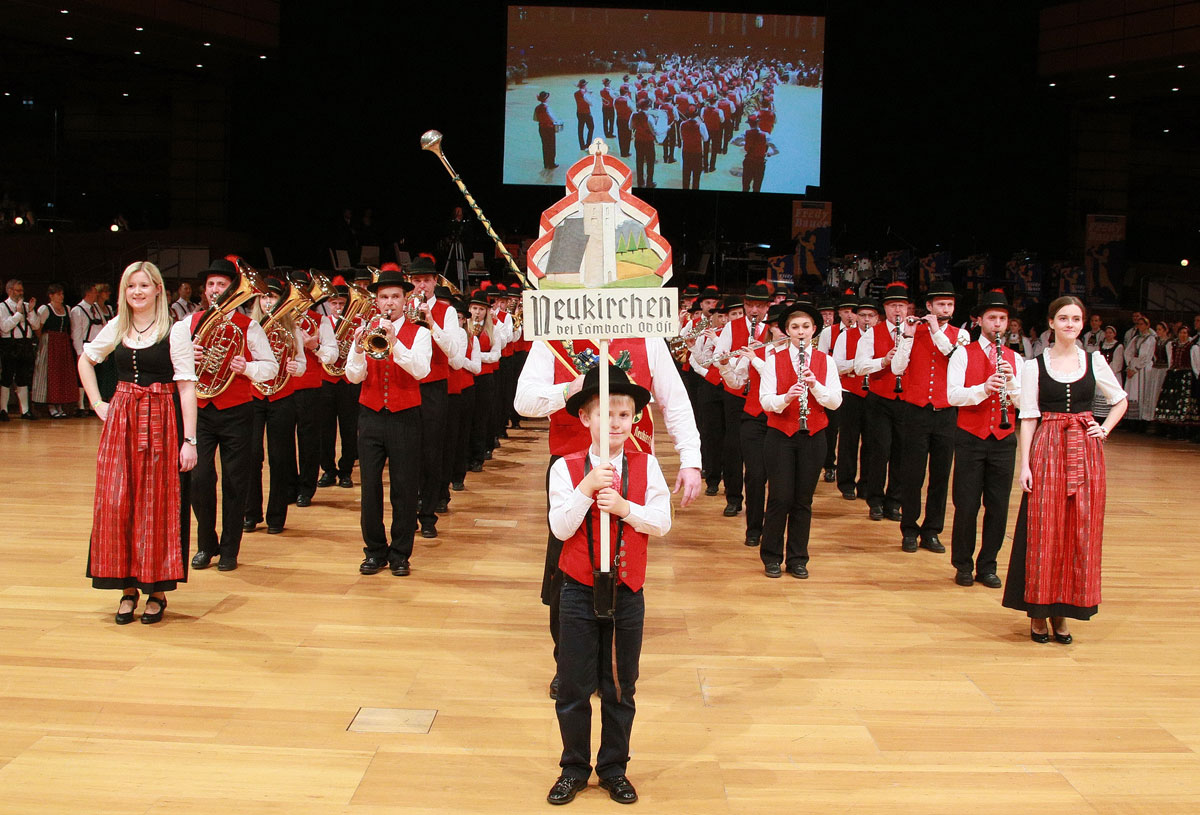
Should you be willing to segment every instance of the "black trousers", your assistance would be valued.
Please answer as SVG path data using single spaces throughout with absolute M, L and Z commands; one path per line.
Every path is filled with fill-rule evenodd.
M 836 469 L 837 454 L 840 425 L 840 408 L 832 410 L 826 409 L 826 415 L 828 419 L 828 425 L 825 429 L 827 450 L 823 467 L 827 469 Z
M 769 491 L 759 556 L 764 564 L 784 563 L 785 567 L 804 566 L 809 562 L 808 547 L 812 515 L 812 499 L 820 476 L 826 443 L 824 428 L 812 435 L 799 431 L 791 437 L 774 428 L 768 428 L 765 443 Z M 783 549 L 786 526 L 786 557 Z
M 36 340 L 20 338 L 0 338 L 0 386 L 11 388 L 16 387 L 29 387 L 32 383 L 36 352 Z M 8 405 L 2 405 L 0 410 L 6 410 Z
M 320 467 L 326 472 L 342 477 L 350 477 L 358 457 L 357 439 L 358 435 L 359 400 L 361 385 L 340 380 L 336 382 L 323 382 L 320 395 L 320 406 L 319 431 L 321 438 Z M 341 438 L 341 455 L 337 458 L 337 441 L 339 434 Z
M 491 424 L 488 450 L 494 449 L 498 444 L 499 437 L 506 431 L 508 418 L 512 405 L 512 400 L 506 397 L 513 377 L 513 364 L 512 357 L 501 357 L 498 368 L 494 375 L 492 402 L 488 413 Z
M 842 405 L 838 408 L 837 467 L 837 482 L 839 490 L 844 493 L 857 493 L 861 498 L 865 496 L 859 468 L 860 444 L 866 407 L 866 400 L 862 395 L 844 391 Z
M 271 527 L 281 527 L 285 525 L 289 504 L 296 500 L 298 478 L 296 456 L 297 403 L 294 394 L 271 402 L 266 399 L 255 398 L 252 403 L 254 410 L 249 472 L 244 513 L 245 520 L 257 523 L 264 520 L 262 474 L 264 458 L 264 434 L 266 445 L 266 459 L 269 463 L 269 490 L 264 521 Z
M 654 171 L 656 160 L 656 144 L 652 141 L 635 140 L 636 169 L 638 186 L 654 185 Z
M 768 429 L 767 418 L 765 413 L 755 417 L 743 412 L 740 427 L 740 440 L 745 472 L 744 483 L 747 538 L 761 537 L 763 530 L 766 495 L 767 471 L 765 457 L 765 443 Z
M 296 390 L 294 394 L 297 423 L 296 428 L 296 440 L 298 468 L 297 495 L 305 495 L 310 497 L 316 493 L 321 454 L 320 420 L 321 398 L 321 387 Z
M 517 384 L 528 356 L 528 351 L 518 350 L 513 353 L 512 358 L 510 378 L 508 384 L 508 394 L 506 398 L 508 420 L 514 427 L 518 425 L 522 418 L 515 408 L 514 403 Z
M 210 404 L 197 411 L 197 464 L 191 475 L 191 502 L 197 525 L 197 551 L 235 560 L 239 553 L 252 457 L 252 441 L 254 425 L 254 403 L 247 403 L 222 410 Z M 216 530 L 217 506 L 216 486 L 217 482 L 216 458 L 219 449 L 221 460 L 221 531 L 219 540 Z
M 950 475 L 954 457 L 955 435 L 957 428 L 957 409 L 953 407 L 937 410 L 931 406 L 919 407 L 903 401 L 900 408 L 903 426 L 900 473 L 902 510 L 901 535 L 914 537 L 940 534 L 944 527 Z M 928 466 L 929 481 L 922 521 L 921 493 Z
M 618 120 L 617 125 L 617 129 L 620 157 L 630 157 L 630 145 L 632 137 L 632 132 L 629 126 L 628 120 L 624 121 Z
M 554 167 L 556 163 L 556 130 L 552 127 L 548 128 L 539 126 L 539 134 L 541 142 L 544 169 L 550 169 Z
M 698 189 L 700 180 L 704 167 L 704 159 L 703 154 L 684 151 L 682 154 L 682 183 L 681 188 L 686 189 Z
M 610 139 L 615 137 L 614 131 L 615 121 L 615 109 L 612 107 L 602 107 L 602 124 L 605 138 Z
M 900 466 L 902 458 L 901 400 L 884 399 L 874 393 L 869 393 L 866 398 L 866 408 L 864 430 L 864 447 L 862 459 L 863 482 L 869 507 L 898 511 L 901 507 L 900 480 L 904 477 Z
M 587 149 L 592 140 L 594 132 L 594 116 L 590 113 L 585 114 L 577 112 L 577 124 L 578 138 L 581 151 Z M 587 133 L 586 140 L 584 136 L 585 128 Z
M 435 509 L 446 481 L 444 462 L 447 426 L 448 405 L 447 383 L 445 379 L 420 383 L 421 400 L 420 411 L 422 430 L 421 439 L 420 494 L 418 518 L 422 527 L 436 527 L 437 519 Z
M 564 579 L 561 591 L 560 644 L 558 655 L 559 690 L 555 705 L 563 746 L 560 762 L 562 775 L 586 780 L 591 775 L 591 696 L 598 688 L 601 701 L 601 738 L 595 766 L 596 774 L 602 779 L 626 774 L 631 732 L 636 709 L 635 696 L 644 626 L 644 591 L 632 592 L 623 584 L 618 587 L 615 616 L 611 620 L 597 619 L 594 612 L 592 588 L 568 578 Z M 614 644 L 617 676 L 613 677 Z M 620 700 L 616 694 L 617 681 L 620 686 Z
M 359 436 L 361 495 L 360 524 L 364 542 L 364 552 L 367 557 L 386 558 L 392 566 L 411 557 L 416 527 L 417 496 L 421 473 L 422 427 L 420 408 L 415 407 L 397 412 L 376 412 L 362 405 L 358 424 Z M 383 522 L 383 468 L 386 462 L 389 472 L 389 497 L 392 509 L 389 545 Z
M 456 442 L 451 467 L 449 473 L 451 482 L 458 483 L 464 482 L 470 460 L 469 455 L 476 400 L 476 389 L 473 385 L 463 390 L 459 397 L 458 415 L 451 414 L 450 421 L 457 423 Z
M 956 570 L 980 575 L 995 574 L 997 569 L 997 556 L 1003 544 L 1014 472 L 1018 436 L 1015 432 L 1001 440 L 991 436 L 983 440 L 957 427 L 955 434 L 955 462 L 953 484 L 954 519 L 952 529 L 951 561 Z M 982 541 L 977 558 L 975 554 L 977 521 L 981 500 L 984 508 Z
M 728 503 L 741 505 L 743 500 L 743 466 L 740 429 L 745 403 L 744 397 L 723 391 L 724 426 L 725 430 L 722 449 L 722 470 L 725 486 L 725 495 Z
M 491 449 L 493 421 L 492 416 L 495 400 L 495 381 L 497 377 L 495 373 L 477 375 L 475 382 L 475 393 L 476 403 L 472 426 L 469 456 L 471 463 L 483 462 L 486 453 Z
M 742 192 L 760 192 L 763 178 L 765 171 L 765 162 L 752 160 L 748 158 L 743 161 Z
M 445 429 L 445 438 L 442 447 L 442 471 L 438 489 L 438 500 L 448 504 L 450 500 L 450 483 L 459 446 L 459 436 L 462 427 L 460 417 L 463 412 L 463 397 L 461 393 L 455 394 L 447 393 L 447 399 Z
M 664 163 L 671 163 L 675 160 L 674 156 L 677 140 L 677 125 L 672 124 L 668 127 L 667 134 L 663 142 L 663 159 Z
M 723 154 L 727 154 L 729 145 L 734 135 L 734 124 L 732 119 L 727 119 L 723 127 L 722 135 L 721 148 L 720 152 Z
M 722 479 L 723 440 L 726 432 L 724 402 L 724 389 L 701 378 L 698 393 L 698 408 L 697 415 L 701 440 L 702 465 L 706 482 L 710 486 L 717 486 Z
M 702 165 L 703 172 L 713 172 L 715 169 L 715 162 L 716 156 L 719 151 L 719 141 L 721 137 L 719 133 L 712 133 L 708 141 L 704 142 L 703 148 Z
M 548 488 L 550 471 L 554 464 L 561 456 L 551 455 L 545 474 L 548 536 L 541 591 L 541 601 L 549 607 L 549 627 L 553 644 L 553 655 L 557 665 L 559 653 L 559 620 L 563 574 L 558 566 L 564 542 L 556 538 L 549 526 L 548 516 L 549 504 Z

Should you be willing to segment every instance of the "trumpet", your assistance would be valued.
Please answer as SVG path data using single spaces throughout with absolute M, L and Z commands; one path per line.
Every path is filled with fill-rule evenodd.
M 430 328 L 427 312 L 421 310 L 420 307 L 425 301 L 423 297 L 419 294 L 416 294 L 406 299 L 404 308 L 402 313 L 405 319 L 420 327 Z
M 387 330 L 382 324 L 386 317 L 385 315 L 379 315 L 367 323 L 359 344 L 361 350 L 369 358 L 380 361 L 390 357 L 395 342 L 394 333 L 390 338 Z
M 675 353 L 685 346 L 689 344 L 703 334 L 709 328 L 710 322 L 710 318 L 706 316 L 701 318 L 695 326 L 688 330 L 683 331 L 677 336 L 668 338 L 666 341 L 672 353 Z

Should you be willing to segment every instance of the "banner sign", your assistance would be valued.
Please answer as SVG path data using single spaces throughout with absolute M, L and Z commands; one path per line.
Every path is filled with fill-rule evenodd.
M 828 272 L 831 242 L 832 212 L 832 204 L 828 202 L 795 200 L 793 204 L 792 219 L 792 237 L 797 241 L 794 278 L 815 277 L 823 282 Z
M 1102 306 L 1117 306 L 1122 288 L 1125 268 L 1126 236 L 1126 216 L 1087 215 L 1085 242 L 1085 259 L 1086 295 L 1089 303 Z
M 566 289 L 526 290 L 523 295 L 524 320 L 523 324 L 524 338 L 531 340 L 597 339 L 621 337 L 673 337 L 679 333 L 678 288 L 638 288 L 634 289 Z

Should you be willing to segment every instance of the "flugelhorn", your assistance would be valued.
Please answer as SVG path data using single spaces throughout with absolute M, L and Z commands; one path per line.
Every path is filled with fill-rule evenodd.
M 443 153 L 441 146 L 443 134 L 436 130 L 428 130 L 420 138 L 421 149 L 433 152 L 439 159 L 473 211 L 489 236 L 494 242 L 499 251 L 525 288 L 530 288 L 530 284 L 503 242 L 497 234 L 486 216 L 457 173 L 450 164 Z
M 234 374 L 231 360 L 245 351 L 245 332 L 231 319 L 238 306 L 267 291 L 255 268 L 239 260 L 236 264 L 239 274 L 237 283 L 228 287 L 202 315 L 193 334 L 193 344 L 204 349 L 203 358 L 196 368 L 197 378 L 196 393 L 199 398 L 211 399 L 223 392 L 231 384 Z

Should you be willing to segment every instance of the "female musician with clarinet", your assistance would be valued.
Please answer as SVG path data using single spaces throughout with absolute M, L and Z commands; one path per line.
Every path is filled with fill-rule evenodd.
M 768 356 L 761 375 L 759 401 L 767 415 L 768 428 L 764 449 L 769 488 L 760 554 L 768 578 L 781 577 L 781 563 L 794 578 L 807 579 L 808 545 L 812 514 L 812 500 L 825 458 L 827 416 L 824 410 L 838 408 L 842 400 L 842 390 L 836 366 L 828 355 L 812 347 L 812 336 L 822 322 L 820 313 L 811 303 L 799 302 L 785 310 L 777 325 L 791 340 L 786 349 Z M 787 536 L 785 560 L 784 543 L 785 526 Z
M 1008 334 L 1010 306 L 1002 290 L 985 293 L 971 315 L 978 319 L 981 330 L 979 340 L 955 350 L 949 361 L 947 373 L 947 396 L 950 403 L 958 407 L 954 447 L 952 498 L 955 510 L 952 529 L 951 558 L 957 585 L 968 587 L 977 582 L 990 588 L 1001 588 L 996 562 L 1005 534 L 1016 453 L 1015 407 L 1019 399 L 1023 356 L 1003 343 Z M 977 521 L 981 500 L 984 508 L 982 542 L 976 555 Z
M 1100 566 L 1106 490 L 1103 444 L 1126 411 L 1127 397 L 1100 352 L 1087 353 L 1075 343 L 1084 326 L 1084 306 L 1076 297 L 1064 296 L 1051 303 L 1048 312 L 1055 341 L 1043 354 L 1023 367 L 1021 384 L 1020 481 L 1024 494 L 1013 540 L 1003 606 L 1026 612 L 1030 619 L 1030 638 L 1044 644 L 1053 636 L 1058 643 L 1069 644 L 1073 639 L 1066 622 L 1067 618 L 1087 620 L 1096 612 L 1100 599 Z M 1103 425 L 1096 422 L 1090 411 L 1097 388 L 1113 406 Z

